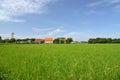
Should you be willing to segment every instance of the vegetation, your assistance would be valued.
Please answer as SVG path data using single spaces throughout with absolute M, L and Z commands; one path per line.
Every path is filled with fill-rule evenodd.
M 33 43 L 35 39 L 33 38 L 29 39 L 31 38 L 21 39 L 14 39 L 16 38 L 7 39 L 9 38 L 2 40 L 1 36 L 0 39 L 1 37 L 0 42 L 3 43 Z
M 5 43 L 11 43 L 10 39 L 5 39 Z
M 2 37 L 0 35 L 0 44 L 2 41 Z
M 41 44 L 45 43 L 44 39 L 43 41 L 42 39 Z
M 10 38 L 10 43 L 15 43 L 16 41 L 15 37 L 14 39 L 13 37 L 11 40 Z
M 113 39 L 111 38 L 90 38 L 88 41 L 88 43 L 120 43 L 120 38 L 116 39 L 118 38 Z
M 58 44 L 62 44 L 66 43 L 66 39 L 64 37 L 62 38 L 58 38 L 54 39 L 53 43 Z
M 57 38 L 55 39 L 54 39 L 53 43 L 58 44 L 59 44 L 59 39 Z
M 70 44 L 73 40 L 72 38 L 67 38 L 66 43 Z
M 35 38 L 31 38 L 30 40 L 30 38 L 20 39 L 14 39 L 16 38 L 9 39 L 9 38 L 2 40 L 1 36 L 0 38 L 0 42 L 3 43 L 15 43 L 20 44 L 20 43 L 24 44 L 22 43 L 26 44 L 31 43 L 35 43 L 34 40 L 35 42 Z M 67 38 L 67 39 L 63 37 L 59 38 L 57 38 L 53 40 L 53 43 L 58 44 L 65 44 L 65 43 L 69 44 L 74 40 L 71 38 Z M 42 44 L 45 43 L 44 39 L 43 41 L 39 42 Z
M 39 45 L 35 44 L 3 44 L 1 45 L 0 46 L 0 80 L 119 80 L 120 78 L 120 45 L 118 44 L 68 44 L 70 45 L 65 44 L 61 45 L 55 44 L 43 44 Z

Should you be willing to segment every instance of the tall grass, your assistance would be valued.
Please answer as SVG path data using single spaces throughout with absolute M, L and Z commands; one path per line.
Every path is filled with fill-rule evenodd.
M 118 44 L 63 44 L 59 45 L 55 44 L 42 44 L 38 45 L 34 44 L 25 44 L 21 45 L 16 44 L 10 45 L 0 45 L 0 80 L 120 80 L 120 45 Z

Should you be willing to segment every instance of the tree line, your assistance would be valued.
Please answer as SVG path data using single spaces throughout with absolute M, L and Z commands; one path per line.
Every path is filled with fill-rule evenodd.
M 20 39 L 10 38 L 12 39 L 6 38 L 8 39 L 2 39 L 1 35 L 0 38 L 0 43 L 33 43 L 35 39 L 36 38 L 30 38 Z
M 0 43 L 17 43 L 18 44 L 23 43 L 27 43 L 25 44 L 30 43 L 35 43 L 34 40 L 35 42 L 35 38 L 31 38 L 19 39 L 12 38 L 10 39 L 2 39 L 1 35 L 0 37 Z M 65 44 L 65 43 L 69 44 L 74 40 L 71 38 L 67 38 L 67 39 L 63 37 L 64 38 L 57 38 L 53 40 L 53 43 L 58 44 Z M 39 42 L 42 44 L 45 43 L 44 39 L 43 41 Z
M 65 43 L 69 44 L 74 41 L 73 40 L 72 38 L 66 38 L 68 39 L 62 38 L 57 38 L 53 40 L 53 43 L 58 44 L 65 44 Z
M 90 38 L 88 41 L 88 43 L 120 43 L 120 38 L 113 38 L 115 39 L 111 38 Z

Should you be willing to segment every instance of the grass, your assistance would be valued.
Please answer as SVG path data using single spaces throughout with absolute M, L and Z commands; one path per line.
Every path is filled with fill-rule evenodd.
M 118 44 L 39 44 L 7 44 L 9 45 L 5 44 L 0 45 L 0 80 L 120 80 L 120 45 Z

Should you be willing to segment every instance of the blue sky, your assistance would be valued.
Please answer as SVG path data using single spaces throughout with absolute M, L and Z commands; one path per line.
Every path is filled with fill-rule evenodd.
M 90 39 L 88 38 L 100 37 L 104 37 L 119 38 L 120 36 L 120 0 L 4 0 L 0 1 L 0 34 L 4 39 L 6 38 L 10 38 L 11 32 L 14 32 L 15 34 L 15 38 L 37 38 L 54 37 L 52 38 L 61 37 L 71 37 L 75 40 L 82 41 Z

